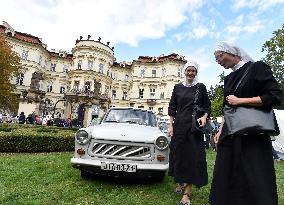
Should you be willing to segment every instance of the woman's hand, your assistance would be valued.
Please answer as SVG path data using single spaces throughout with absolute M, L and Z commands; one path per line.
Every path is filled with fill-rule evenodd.
M 250 98 L 240 98 L 233 95 L 229 95 L 226 97 L 226 101 L 227 101 L 229 105 L 245 105 L 258 106 L 262 106 L 263 104 L 261 98 L 259 96 Z
M 218 143 L 221 132 L 222 131 L 220 131 L 216 133 L 214 137 L 214 143 L 217 144 Z
M 235 95 L 228 95 L 226 98 L 227 101 L 229 105 L 237 105 L 241 104 L 241 98 L 236 97 Z
M 206 123 L 207 118 L 206 120 L 207 116 L 204 115 L 203 117 L 197 119 L 197 121 L 199 125 L 199 127 L 203 127 L 207 124 Z
M 168 134 L 171 138 L 173 135 L 173 125 L 170 124 L 168 127 Z

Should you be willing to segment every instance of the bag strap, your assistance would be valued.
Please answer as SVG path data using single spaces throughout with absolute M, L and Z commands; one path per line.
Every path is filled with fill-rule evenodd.
M 197 87 L 195 92 L 194 105 L 194 109 L 197 109 L 198 105 L 197 107 L 197 103 L 199 92 L 199 88 L 200 84 L 198 83 L 197 82 Z
M 250 63 L 250 64 L 246 70 L 245 71 L 238 83 L 235 88 L 233 94 L 234 94 L 242 82 L 245 77 L 246 77 L 249 71 L 253 64 L 254 63 Z

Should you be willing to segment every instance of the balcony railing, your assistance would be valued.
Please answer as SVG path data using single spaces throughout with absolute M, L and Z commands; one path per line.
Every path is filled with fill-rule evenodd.
M 94 98 L 102 100 L 109 100 L 109 98 L 105 93 L 103 94 L 102 95 L 100 91 L 93 91 L 86 89 L 72 89 L 68 90 L 68 91 L 64 93 L 64 96 L 68 98 L 77 98 L 81 96 L 82 97 Z

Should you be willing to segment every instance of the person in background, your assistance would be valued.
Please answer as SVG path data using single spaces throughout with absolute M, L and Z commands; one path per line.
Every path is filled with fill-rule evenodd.
M 35 124 L 37 125 L 41 125 L 42 123 L 41 117 L 39 115 L 35 115 Z
M 208 182 L 207 167 L 203 133 L 199 132 L 192 132 L 192 118 L 195 96 L 196 90 L 199 89 L 199 91 L 197 103 L 203 111 L 202 116 L 197 121 L 201 127 L 206 124 L 206 120 L 210 113 L 210 103 L 206 88 L 204 84 L 198 82 L 197 78 L 198 68 L 198 64 L 192 61 L 185 64 L 184 69 L 185 78 L 184 82 L 175 85 L 173 89 L 168 109 L 168 114 L 170 117 L 168 132 L 171 137 L 170 152 L 170 162 L 169 175 L 173 176 L 178 185 L 176 189 L 176 193 L 184 193 L 179 205 L 189 205 L 192 189 L 192 185 L 199 187 L 205 186 Z
M 272 145 L 272 152 L 273 158 L 275 162 L 280 161 L 280 157 L 279 157 L 277 152 Z
M 26 118 L 24 112 L 21 112 L 18 119 L 19 124 L 25 124 L 26 120 Z
M 210 132 L 206 132 L 204 135 L 205 140 L 204 138 L 205 142 L 204 140 L 205 148 L 208 149 L 209 149 L 210 145 L 210 138 L 212 129 Z M 213 130 L 213 128 L 211 122 L 211 118 L 210 120 L 209 118 L 210 124 Z
M 220 127 L 220 123 L 217 122 L 217 118 L 216 117 L 212 117 L 214 118 L 211 120 L 212 129 L 213 128 L 211 133 L 210 140 L 210 144 L 214 151 L 216 151 L 216 145 L 214 141 L 214 138 L 215 136 L 218 132 Z
M 219 131 L 215 136 L 215 142 L 218 143 L 217 152 L 213 175 L 209 200 L 212 205 L 277 205 L 278 201 L 275 172 L 272 154 L 272 144 L 269 136 L 264 134 L 242 134 L 228 135 L 228 129 L 223 117 Z M 224 100 L 223 105 L 234 106 L 250 106 L 265 109 L 270 109 L 275 105 L 279 105 L 282 100 L 283 94 L 269 66 L 262 61 L 254 62 L 252 58 L 246 54 L 244 50 L 230 42 L 219 42 L 216 46 L 214 54 L 217 63 L 226 69 L 232 69 L 232 71 L 224 80 Z M 246 76 L 246 80 L 233 95 L 234 89 L 246 70 L 250 65 L 250 70 Z

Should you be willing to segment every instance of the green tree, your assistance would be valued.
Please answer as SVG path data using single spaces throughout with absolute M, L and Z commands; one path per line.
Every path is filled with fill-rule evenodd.
M 16 87 L 11 82 L 12 78 L 17 76 L 20 74 L 21 70 L 20 58 L 19 57 L 16 53 L 12 51 L 11 47 L 6 40 L 5 36 L 2 34 L 0 34 L 0 88 L 0 109 L 4 110 L 15 111 L 15 110 L 18 105 L 18 99 L 17 95 L 14 94 Z
M 209 92 L 208 90 L 210 100 L 211 102 L 211 116 L 216 117 L 221 116 L 223 115 L 222 110 L 223 101 L 224 89 L 223 85 L 225 76 L 224 72 L 223 72 L 218 76 L 220 77 L 220 81 L 218 82 L 222 85 L 215 85 L 215 87 L 211 86 Z
M 276 79 L 280 85 L 283 92 L 284 92 L 284 23 L 281 28 L 273 32 L 273 36 L 270 40 L 266 41 L 262 47 L 262 52 L 267 52 L 266 56 L 262 59 L 269 65 L 270 65 Z M 280 109 L 284 109 L 284 100 L 283 98 L 282 105 L 278 108 Z

